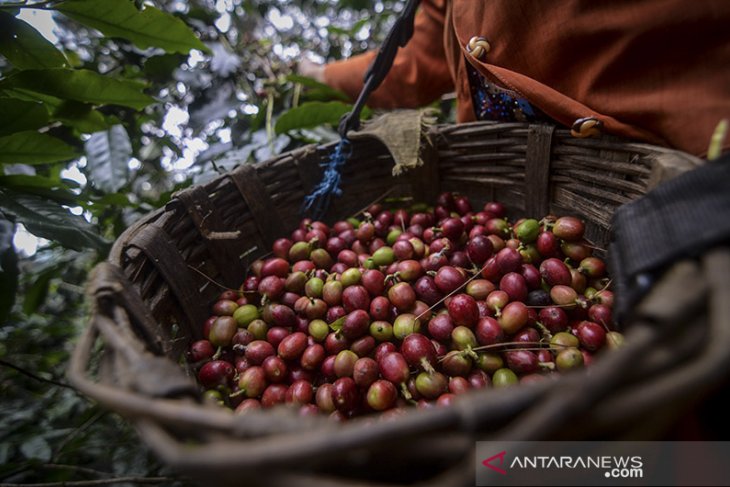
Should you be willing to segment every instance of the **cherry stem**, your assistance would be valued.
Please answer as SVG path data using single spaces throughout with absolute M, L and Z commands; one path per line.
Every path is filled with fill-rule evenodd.
M 469 346 L 467 346 L 467 347 L 463 352 L 468 356 L 474 360 L 478 360 L 478 355 L 473 347 Z
M 224 290 L 233 291 L 237 293 L 242 294 L 242 292 L 238 289 L 234 289 L 224 285 L 214 280 L 198 269 L 188 264 L 188 268 L 196 272 L 213 284 Z
M 477 351 L 481 351 L 495 349 L 506 346 L 521 345 L 534 346 L 540 349 L 545 349 L 551 347 L 543 347 L 544 343 L 540 342 L 506 342 L 498 343 L 476 347 L 471 350 Z
M 552 335 L 550 331 L 540 322 L 536 320 L 535 325 L 540 331 L 544 338 L 547 338 L 548 340 L 552 339 Z
M 369 204 L 352 215 L 351 214 L 351 218 L 355 218 L 359 215 L 366 212 L 369 207 L 379 202 L 388 197 L 391 193 L 395 191 L 396 187 L 392 187 L 392 188 L 385 192 L 370 203 Z
M 451 296 L 460 290 L 470 282 L 480 275 L 481 271 L 483 271 L 486 267 L 486 263 L 480 271 L 480 272 L 471 277 L 451 292 L 438 301 L 433 305 L 424 311 L 415 318 L 417 320 L 419 319 L 427 313 L 431 311 Z
M 223 350 L 221 346 L 218 346 L 218 347 L 215 353 L 212 357 L 212 360 L 218 360 L 222 354 L 223 352 Z
M 537 309 L 542 309 L 550 307 L 569 308 L 570 308 L 574 307 L 578 305 L 578 303 L 571 303 L 567 304 L 561 304 L 539 305 L 534 305 L 526 306 L 526 308 Z
M 406 400 L 413 400 L 413 397 L 407 387 L 406 383 L 404 382 L 400 384 L 401 390 L 401 392 L 403 396 Z
M 430 363 L 426 358 L 427 357 L 421 357 L 420 362 L 420 364 L 424 371 L 431 375 L 432 375 L 437 372 L 436 371 Z

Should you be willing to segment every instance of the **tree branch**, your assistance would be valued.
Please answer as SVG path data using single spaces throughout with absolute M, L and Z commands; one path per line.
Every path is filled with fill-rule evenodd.
M 181 480 L 176 478 L 166 477 L 133 477 L 118 477 L 92 480 L 72 481 L 65 481 L 41 483 L 0 483 L 0 487 L 82 487 L 108 485 L 112 485 L 120 483 L 145 484 L 158 484 L 175 482 Z
M 16 8 L 33 9 L 48 10 L 52 8 L 53 4 L 57 3 L 59 0 L 49 0 L 33 3 L 28 3 L 27 0 L 19 0 L 21 1 L 10 3 L 4 3 L 0 4 L 0 10 L 5 9 L 18 9 Z
M 50 379 L 46 379 L 35 374 L 18 366 L 1 359 L 0 360 L 0 365 L 10 368 L 37 381 L 46 383 L 61 387 L 67 388 L 75 391 L 77 390 L 70 385 L 56 380 Z

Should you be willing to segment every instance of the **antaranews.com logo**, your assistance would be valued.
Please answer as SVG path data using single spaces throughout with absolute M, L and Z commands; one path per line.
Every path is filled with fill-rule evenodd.
M 475 445 L 475 483 L 480 486 L 555 486 L 559 485 L 588 487 L 599 486 L 655 486 L 670 485 L 730 487 L 730 442 L 614 441 L 480 441 Z
M 481 465 L 501 475 L 506 475 L 510 472 L 514 472 L 518 470 L 532 470 L 536 473 L 547 470 L 551 471 L 569 469 L 581 469 L 586 472 L 594 471 L 606 478 L 643 478 L 644 461 L 641 456 L 622 456 L 602 455 L 598 456 L 544 455 L 515 455 L 509 461 L 507 450 L 502 451 L 483 460 Z

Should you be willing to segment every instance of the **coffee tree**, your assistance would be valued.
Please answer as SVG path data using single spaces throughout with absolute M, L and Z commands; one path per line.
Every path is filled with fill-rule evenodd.
M 305 143 L 330 141 L 336 137 L 333 126 L 349 106 L 343 94 L 294 73 L 295 61 L 307 53 L 321 60 L 338 58 L 376 46 L 398 11 L 398 2 L 221 0 L 168 1 L 96 0 L 0 1 L 0 323 L 0 384 L 5 413 L 0 420 L 0 483 L 106 480 L 113 476 L 134 483 L 173 483 L 173 479 L 149 455 L 122 421 L 78 396 L 65 382 L 64 373 L 71 343 L 85 323 L 83 286 L 91 266 L 105 258 L 112 242 L 132 221 L 164 204 L 175 190 L 211 178 L 234 165 L 257 161 Z M 54 36 L 45 37 L 32 13 L 51 14 Z

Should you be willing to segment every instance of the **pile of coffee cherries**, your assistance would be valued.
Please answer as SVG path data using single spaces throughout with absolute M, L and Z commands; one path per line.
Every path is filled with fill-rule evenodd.
M 203 325 L 203 339 L 190 344 L 188 357 L 208 400 L 233 409 L 238 413 L 287 403 L 303 414 L 326 414 L 337 420 L 384 411 L 395 413 L 410 405 L 424 408 L 445 405 L 473 389 L 503 388 L 541 380 L 590 365 L 595 353 L 622 345 L 623 335 L 611 330 L 613 298 L 604 261 L 592 255 L 594 248 L 583 238 L 584 222 L 571 216 L 518 219 L 510 223 L 502 203 L 490 202 L 476 212 L 467 197 L 443 192 L 432 209 L 424 206 L 392 209 L 374 203 L 360 216 L 329 225 L 305 218 L 290 237 L 276 240 L 269 257 L 255 261 L 239 290 L 224 290 L 212 307 L 212 315 Z

